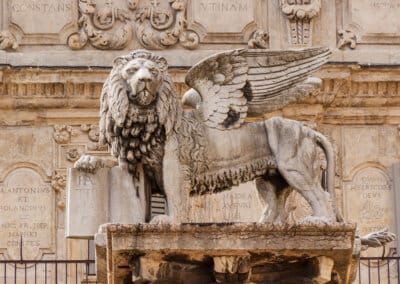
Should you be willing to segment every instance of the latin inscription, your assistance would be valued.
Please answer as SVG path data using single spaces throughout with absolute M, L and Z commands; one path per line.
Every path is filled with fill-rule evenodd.
M 261 215 L 261 208 L 254 183 L 248 182 L 237 187 L 233 187 L 232 190 L 226 191 L 216 194 L 194 197 L 189 198 L 189 222 L 253 222 L 258 220 Z
M 398 15 L 400 15 L 400 0 L 351 0 L 351 5 L 352 21 L 356 23 L 361 26 L 362 30 L 366 33 L 371 33 L 376 34 L 380 33 L 393 34 L 399 33 L 400 29 L 400 23 L 398 20 Z
M 49 184 L 44 183 L 40 175 L 33 170 L 28 168 L 18 168 L 9 174 L 4 183 L 0 187 L 0 200 L 2 200 L 0 207 L 0 248 L 6 248 L 9 257 L 13 259 L 18 259 L 22 241 L 22 250 L 24 259 L 34 259 L 38 257 L 39 249 L 44 248 L 48 248 L 51 246 L 52 232 L 52 215 L 53 207 L 52 203 L 53 195 Z
M 193 13 L 194 20 L 204 26 L 208 32 L 220 33 L 233 32 L 241 33 L 244 27 L 254 20 L 254 0 L 249 0 L 245 1 L 239 0 L 197 0 L 192 2 L 194 6 Z
M 228 12 L 226 13 L 233 12 L 246 12 L 248 9 L 248 3 L 246 2 L 240 3 L 222 2 L 218 2 L 212 1 L 214 2 L 208 2 L 204 1 L 200 3 L 201 10 L 205 12 L 221 12 L 223 13 Z
M 25 33 L 31 34 L 40 33 L 59 33 L 62 28 L 72 20 L 73 8 L 73 0 L 9 0 L 11 9 L 11 21 L 21 27 Z
M 368 167 L 357 172 L 351 182 L 345 185 L 346 218 L 349 220 L 357 223 L 360 234 L 363 235 L 385 228 L 393 230 L 394 226 L 393 195 L 392 187 L 389 179 L 385 172 L 378 168 Z M 382 252 L 379 250 L 369 250 L 368 254 L 376 256 Z
M 69 12 L 71 9 L 71 3 L 68 3 L 60 1 L 59 3 L 48 3 L 48 1 L 44 2 L 32 1 L 25 1 L 22 3 L 12 3 L 11 8 L 12 12 L 17 13 L 39 13 L 43 14 L 54 13 L 58 13 Z

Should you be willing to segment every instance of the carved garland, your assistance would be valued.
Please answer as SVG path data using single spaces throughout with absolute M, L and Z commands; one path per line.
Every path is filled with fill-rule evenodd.
M 82 49 L 88 42 L 94 47 L 100 49 L 123 49 L 131 42 L 134 28 L 138 40 L 143 47 L 157 50 L 164 49 L 179 43 L 184 47 L 188 49 L 193 49 L 197 47 L 199 43 L 199 37 L 195 32 L 187 30 L 186 14 L 187 4 L 187 0 L 173 0 L 169 1 L 151 0 L 126 0 L 126 9 L 116 8 L 109 0 L 100 9 L 97 5 L 96 0 L 79 0 L 79 7 L 80 17 L 78 23 L 80 27 L 79 32 L 71 35 L 68 40 L 68 45 L 73 49 Z

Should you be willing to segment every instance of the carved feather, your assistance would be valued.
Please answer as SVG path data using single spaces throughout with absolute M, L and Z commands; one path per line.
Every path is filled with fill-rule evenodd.
M 310 94 L 320 85 L 306 80 L 309 76 L 327 62 L 330 52 L 328 48 L 309 48 L 311 49 L 284 51 L 275 51 L 259 49 L 243 50 L 237 50 L 219 53 L 200 62 L 191 68 L 186 77 L 186 83 L 198 93 L 201 99 L 193 99 L 193 89 L 190 92 L 190 102 L 197 101 L 196 107 L 204 123 L 210 127 L 214 127 L 222 130 L 240 127 L 247 116 L 263 114 L 277 110 Z M 189 101 L 185 96 L 183 101 Z

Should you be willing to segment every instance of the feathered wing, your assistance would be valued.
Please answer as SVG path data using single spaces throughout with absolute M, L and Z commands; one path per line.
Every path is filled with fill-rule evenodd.
M 201 98 L 196 106 L 205 124 L 218 129 L 228 129 L 240 127 L 246 116 L 265 114 L 281 108 L 288 104 L 292 103 L 309 94 L 320 84 L 314 80 L 306 81 L 307 77 L 327 62 L 330 53 L 328 48 L 309 48 L 311 49 L 284 51 L 276 51 L 256 49 L 248 50 L 236 50 L 217 54 L 204 60 L 192 67 L 186 77 L 186 83 L 198 92 Z
M 242 55 L 245 50 L 234 50 L 217 54 L 202 61 L 191 68 L 185 79 L 187 84 L 198 92 L 201 96 L 201 101 L 197 107 L 198 107 L 202 115 L 203 120 L 208 126 L 221 129 L 228 129 L 238 127 L 243 123 L 247 113 L 247 101 L 243 94 L 243 89 L 246 83 L 248 70 L 248 65 L 245 58 Z

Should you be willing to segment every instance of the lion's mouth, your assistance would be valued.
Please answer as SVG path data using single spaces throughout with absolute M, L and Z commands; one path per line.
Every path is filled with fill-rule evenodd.
M 135 101 L 140 105 L 145 106 L 150 105 L 155 99 L 155 94 L 154 94 L 146 88 L 144 88 L 140 91 L 139 91 L 135 97 Z

